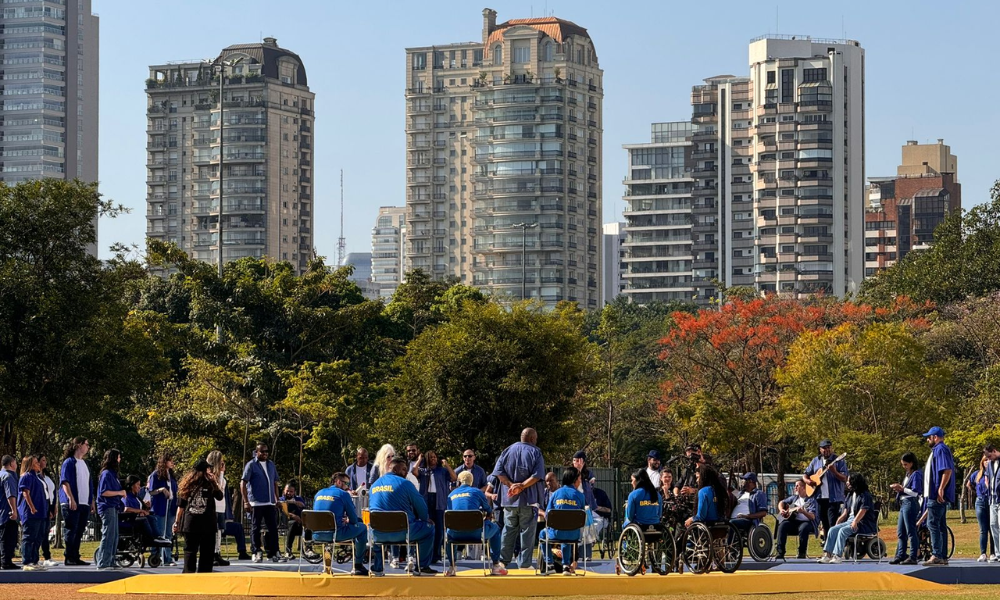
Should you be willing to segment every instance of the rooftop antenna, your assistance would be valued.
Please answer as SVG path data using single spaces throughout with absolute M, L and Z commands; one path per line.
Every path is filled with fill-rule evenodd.
M 340 175 L 340 234 L 337 245 L 337 262 L 338 266 L 343 266 L 345 261 L 346 241 L 344 235 L 344 202 L 343 171 L 341 168 Z

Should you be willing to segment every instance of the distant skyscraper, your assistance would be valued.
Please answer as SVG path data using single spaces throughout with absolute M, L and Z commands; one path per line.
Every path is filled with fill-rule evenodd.
M 381 298 L 390 299 L 403 280 L 404 272 L 404 253 L 406 234 L 405 207 L 380 207 L 375 227 L 372 231 L 372 244 L 371 277 L 374 289 Z
M 353 267 L 354 271 L 349 279 L 357 284 L 366 298 L 371 299 L 375 299 L 379 297 L 378 291 L 374 287 L 372 281 L 372 253 L 368 252 L 355 252 L 346 254 L 344 265 Z
M 520 298 L 522 291 L 522 253 L 525 257 L 525 295 L 552 304 L 561 300 L 577 301 L 585 308 L 597 308 L 600 296 L 601 175 L 603 79 L 594 44 L 585 28 L 555 17 L 515 19 L 497 25 L 495 10 L 483 10 L 482 41 L 407 49 L 406 133 L 407 141 L 407 266 L 441 278 L 452 274 L 463 282 L 502 296 Z
M 91 12 L 91 0 L 50 1 L 27 0 L 5 3 L 0 18 L 0 59 L 2 63 L 4 97 L 0 111 L 0 178 L 10 184 L 37 178 L 81 179 L 86 182 L 98 182 L 99 18 Z M 96 255 L 96 245 L 90 249 Z
M 292 263 L 298 273 L 304 272 L 313 253 L 313 148 L 314 94 L 309 91 L 304 64 L 295 53 L 279 47 L 275 38 L 266 38 L 260 43 L 234 45 L 224 49 L 213 63 L 171 63 L 151 66 L 147 83 L 147 237 L 174 242 L 196 259 L 216 263 L 219 250 L 220 152 L 224 149 L 223 257 L 226 262 L 248 256 L 267 257 Z M 236 63 L 226 69 L 224 135 L 220 143 L 219 81 L 214 67 L 222 61 Z
M 623 223 L 609 223 L 603 225 L 602 256 L 602 300 L 604 304 L 612 302 L 623 290 L 624 286 L 623 275 L 625 262 L 623 262 L 625 253 L 622 245 L 625 235 Z
M 961 184 L 957 181 L 958 161 L 942 138 L 934 144 L 919 144 L 915 141 L 908 141 L 902 148 L 902 163 L 898 166 L 896 177 L 874 177 L 869 179 L 864 238 L 865 250 L 865 276 L 869 277 L 901 260 L 909 251 L 927 248 L 932 243 L 934 231 L 949 214 L 961 209 Z

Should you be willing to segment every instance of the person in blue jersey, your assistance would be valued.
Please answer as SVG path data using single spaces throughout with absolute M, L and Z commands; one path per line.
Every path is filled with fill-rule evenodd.
M 696 513 L 685 521 L 685 527 L 690 528 L 696 522 L 712 525 L 729 513 L 729 491 L 719 475 L 712 465 L 705 463 L 699 463 L 696 472 L 696 484 L 698 488 Z
M 95 486 L 85 459 L 90 447 L 88 440 L 83 437 L 77 437 L 68 445 L 60 470 L 59 487 L 59 497 L 60 509 L 63 520 L 63 534 L 65 566 L 85 566 L 90 564 L 80 558 L 80 544 L 90 516 L 96 509 Z
M 174 458 L 170 452 L 165 452 L 160 455 L 154 472 L 149 475 L 147 485 L 151 498 L 151 518 L 153 526 L 159 535 L 166 539 L 173 539 L 173 527 L 176 516 L 178 483 L 174 473 Z M 169 546 L 152 551 L 161 554 L 163 566 L 170 566 L 175 563 Z
M 367 541 L 368 529 L 361 521 L 356 512 L 353 499 L 350 493 L 353 483 L 347 473 L 337 472 L 331 478 L 331 486 L 316 492 L 313 504 L 313 511 L 328 511 L 333 514 L 337 525 L 336 542 L 352 541 L 354 554 L 352 575 L 368 577 L 369 573 L 363 564 L 365 548 Z M 329 543 L 333 541 L 333 531 L 315 531 L 312 538 L 314 542 Z
M 456 476 L 464 471 L 469 471 L 473 476 L 473 481 L 472 486 L 486 493 L 488 484 L 487 475 L 484 469 L 476 463 L 477 456 L 474 450 L 470 449 L 466 449 L 462 455 L 463 463 L 454 470 Z
M 118 472 L 121 460 L 121 452 L 116 449 L 109 449 L 104 455 L 97 490 L 97 511 L 101 518 L 102 526 L 100 544 L 95 554 L 95 560 L 98 570 L 115 570 L 119 569 L 114 560 L 117 551 L 118 539 L 118 515 L 124 508 L 123 500 L 126 494 L 120 483 Z
M 561 480 L 562 486 L 551 494 L 545 513 L 562 510 L 583 510 L 585 506 L 584 495 L 577 489 L 580 485 L 580 473 L 575 467 L 569 467 L 563 472 Z M 567 575 L 576 574 L 573 565 L 575 558 L 569 559 L 574 556 L 577 542 L 581 539 L 581 530 L 563 531 L 546 528 L 543 532 L 542 539 L 560 542 L 561 558 L 563 565 L 563 573 Z M 544 557 L 547 567 L 545 574 L 552 572 L 554 568 L 555 559 L 552 546 L 548 544 L 548 551 Z
M 908 452 L 901 457 L 901 464 L 904 470 L 904 477 L 902 483 L 894 483 L 889 486 L 895 493 L 900 509 L 897 527 L 897 536 L 898 540 L 896 553 L 890 564 L 916 565 L 919 545 L 919 536 L 917 523 L 920 513 L 921 498 L 920 491 L 923 485 L 923 474 L 917 467 L 917 459 L 914 453 Z M 906 553 L 909 545 L 909 555 Z
M 984 449 L 983 456 L 986 462 L 980 467 L 981 481 L 977 483 L 977 518 L 979 505 L 979 487 L 982 487 L 985 510 L 988 516 L 989 528 L 991 532 L 990 540 L 994 548 L 993 552 L 987 555 L 987 559 L 993 561 L 1000 560 L 996 548 L 1000 546 L 1000 452 L 993 445 L 987 445 Z M 984 555 L 986 550 L 981 551 Z
M 768 502 L 767 495 L 758 486 L 758 480 L 756 474 L 752 472 L 747 472 L 742 476 L 743 484 L 742 490 L 736 501 L 736 505 L 731 509 L 730 522 L 745 535 L 749 535 L 751 529 L 760 523 L 763 518 L 768 512 Z
M 507 566 L 513 561 L 515 541 L 519 540 L 521 549 L 518 561 L 519 568 L 530 569 L 534 546 L 536 527 L 536 512 L 542 491 L 541 484 L 545 476 L 545 465 L 543 456 L 537 445 L 538 439 L 537 432 L 532 428 L 525 428 L 521 433 L 520 440 L 503 450 L 495 465 L 492 475 L 496 477 L 502 485 L 499 491 L 500 499 L 504 514 L 504 527 L 502 535 L 502 562 Z
M 405 478 L 409 469 L 407 459 L 399 457 L 392 460 L 389 466 L 390 472 L 380 477 L 373 483 L 370 491 L 369 510 L 373 513 L 384 511 L 401 511 L 407 514 L 409 525 L 409 540 L 418 544 L 419 558 L 419 573 L 435 574 L 439 572 L 429 567 L 432 557 L 435 525 L 428 521 L 428 509 L 426 503 L 412 483 Z M 372 527 L 373 538 L 376 542 L 401 543 L 406 541 L 406 533 L 384 533 Z M 379 576 L 383 575 L 382 552 L 376 548 L 373 563 L 373 575 Z
M 819 453 L 808 465 L 802 478 L 805 484 L 811 484 L 809 477 L 823 469 L 827 468 L 820 480 L 821 484 L 817 492 L 813 497 L 817 500 L 823 532 L 828 532 L 841 514 L 845 496 L 844 486 L 850 476 L 845 459 L 834 462 L 835 456 L 830 439 L 824 439 L 819 444 Z
M 955 464 L 951 449 L 944 443 L 945 433 L 942 428 L 935 426 L 924 434 L 931 449 L 927 462 L 923 471 L 924 479 L 923 493 L 927 524 L 931 540 L 932 556 L 921 564 L 924 566 L 940 566 L 948 564 L 947 539 L 947 510 L 949 505 L 955 501 Z
M 44 565 L 39 565 L 39 554 L 48 514 L 48 504 L 43 483 L 38 477 L 39 463 L 35 455 L 27 455 L 22 460 L 20 477 L 18 483 L 18 490 L 20 494 L 17 504 L 19 516 L 22 526 L 22 540 L 21 547 L 22 567 L 24 571 L 45 570 Z
M 484 530 L 470 530 L 466 531 L 447 529 L 445 542 L 448 546 L 448 554 L 449 566 L 445 576 L 452 576 L 456 574 L 454 548 L 450 543 L 467 542 L 479 542 L 484 536 L 487 541 L 492 561 L 492 575 L 506 575 L 507 571 L 500 563 L 500 529 L 498 525 L 488 518 L 484 523 Z M 450 493 L 447 500 L 447 510 L 464 511 L 480 511 L 492 518 L 492 507 L 484 492 L 474 486 L 475 480 L 472 472 L 468 470 L 461 472 L 457 476 L 459 487 Z
M 411 474 L 419 481 L 419 491 L 427 505 L 431 520 L 435 525 L 435 535 L 432 556 L 432 563 L 437 563 L 441 561 L 441 549 L 444 537 L 443 519 L 444 513 L 447 508 L 447 498 L 452 482 L 456 481 L 456 475 L 446 460 L 440 459 L 435 451 L 429 450 L 419 456 L 417 462 L 411 469 Z
M 241 489 L 244 511 L 251 514 L 251 551 L 253 563 L 262 563 L 265 550 L 268 558 L 273 562 L 285 562 L 286 558 L 279 553 L 278 543 L 276 503 L 280 495 L 277 470 L 274 462 L 269 460 L 269 447 L 263 443 L 257 443 L 254 457 L 245 464 L 241 478 Z M 263 537 L 263 548 L 261 537 L 262 531 L 266 527 L 266 533 Z
M 633 522 L 642 526 L 649 525 L 654 525 L 660 522 L 662 511 L 658 493 L 650 479 L 646 469 L 642 468 L 633 472 L 631 476 L 631 484 L 633 488 L 626 501 L 624 527 Z
M 138 494 L 142 483 L 140 478 L 134 475 L 129 475 L 126 479 L 125 487 L 126 495 L 123 500 L 123 509 L 119 514 L 119 531 L 120 535 L 127 532 L 138 538 L 144 547 L 148 547 L 160 536 L 155 533 L 148 517 L 149 511 L 145 509 Z M 129 514 L 135 514 L 135 519 L 123 517 Z

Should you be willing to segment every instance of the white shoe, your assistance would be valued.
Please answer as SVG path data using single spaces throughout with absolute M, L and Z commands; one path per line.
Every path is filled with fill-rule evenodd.
M 831 557 L 828 562 L 830 564 L 839 564 L 843 562 L 844 561 L 843 557 L 834 555 L 836 556 Z
M 399 563 L 398 559 L 392 559 L 390 563 L 390 567 L 394 569 L 399 569 Z
M 262 563 L 263 561 L 263 554 L 262 552 L 258 552 L 253 555 L 252 562 L 257 563 Z
M 38 571 L 45 570 L 42 568 L 38 565 L 24 565 L 21 570 L 24 571 Z
M 988 558 L 988 562 L 1000 562 L 1000 555 L 995 554 Z
M 820 558 L 817 562 L 821 564 L 829 564 L 831 561 L 831 557 L 827 556 L 824 555 L 824 556 Z
M 989 562 L 991 559 L 986 556 L 988 555 L 984 554 L 981 554 L 977 560 L 977 562 Z
M 504 576 L 508 574 L 508 572 L 504 565 L 497 563 L 492 566 L 491 575 L 498 576 Z
M 49 567 L 53 567 L 58 566 L 57 562 L 50 559 L 49 560 L 45 560 L 40 564 L 43 566 L 47 568 Z

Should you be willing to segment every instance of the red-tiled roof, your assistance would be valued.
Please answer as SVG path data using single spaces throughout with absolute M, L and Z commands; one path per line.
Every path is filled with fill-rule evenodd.
M 545 34 L 558 43 L 564 42 L 566 38 L 575 35 L 590 37 L 586 29 L 572 22 L 554 17 L 541 17 L 539 18 L 513 19 L 498 25 L 488 38 L 488 45 L 502 40 L 505 30 L 513 27 L 522 25 L 531 27 Z

